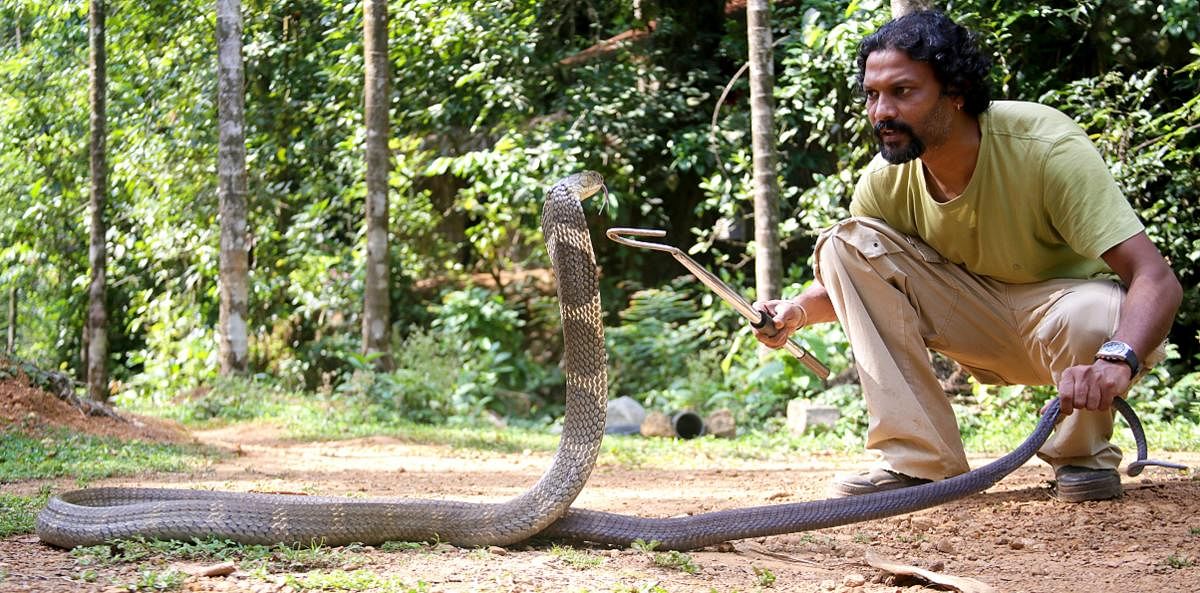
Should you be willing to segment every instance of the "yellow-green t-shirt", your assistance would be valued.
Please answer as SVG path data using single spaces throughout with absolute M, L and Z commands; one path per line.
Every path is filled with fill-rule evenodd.
M 980 116 L 981 138 L 977 164 L 969 184 L 959 197 L 943 204 L 934 200 L 928 191 L 920 158 L 896 166 L 877 156 L 865 170 L 856 187 L 850 210 L 852 215 L 879 218 L 902 233 L 920 237 L 947 259 L 975 273 L 1009 283 L 1027 283 L 1057 278 L 1087 278 L 1110 270 L 1099 255 L 1144 229 L 1097 150 L 1077 123 L 1058 110 L 1035 103 L 998 101 Z

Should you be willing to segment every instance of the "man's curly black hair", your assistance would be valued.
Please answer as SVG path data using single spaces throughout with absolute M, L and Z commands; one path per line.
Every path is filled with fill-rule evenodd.
M 955 23 L 939 11 L 917 11 L 890 21 L 860 43 L 857 56 L 857 86 L 862 90 L 866 59 L 875 51 L 890 49 L 903 51 L 912 59 L 930 64 L 945 94 L 961 96 L 964 100 L 963 111 L 976 116 L 986 111 L 991 101 L 989 74 L 992 64 L 992 60 L 981 52 L 976 34 Z

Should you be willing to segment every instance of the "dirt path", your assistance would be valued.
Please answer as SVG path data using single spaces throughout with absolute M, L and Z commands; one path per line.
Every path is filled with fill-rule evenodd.
M 746 541 L 690 553 L 695 575 L 675 566 L 658 566 L 650 552 L 604 549 L 556 550 L 548 543 L 480 551 L 433 545 L 399 552 L 367 549 L 329 555 L 329 565 L 311 572 L 279 570 L 264 576 L 245 566 L 229 577 L 187 579 L 183 591 L 296 591 L 296 579 L 315 587 L 321 574 L 361 577 L 361 591 L 592 591 L 684 591 L 910 592 L 934 590 L 889 576 L 863 561 L 870 554 L 947 574 L 975 579 L 1003 592 L 1193 592 L 1200 581 L 1200 477 L 1150 468 L 1144 477 L 1126 479 L 1126 496 L 1120 501 L 1069 505 L 1052 500 L 1045 486 L 1050 470 L 1032 462 L 983 495 L 914 514 L 819 531 Z M 198 433 L 199 439 L 238 453 L 192 474 L 161 474 L 105 480 L 93 485 L 163 486 L 499 501 L 514 496 L 532 484 L 549 462 L 549 455 L 466 452 L 381 437 L 320 443 L 286 441 L 273 426 L 242 427 Z M 712 459 L 695 462 L 700 469 L 598 467 L 576 506 L 651 517 L 822 498 L 825 484 L 836 472 L 866 465 L 866 460 L 821 456 L 787 463 L 744 462 Z M 43 546 L 34 536 L 17 536 L 0 543 L 0 591 L 128 591 L 146 570 L 193 570 L 196 564 L 150 560 L 146 563 L 85 568 L 66 552 Z M 45 481 L 5 485 L 6 492 L 34 493 Z M 1199 467 L 1200 453 L 1175 454 L 1164 456 Z M 92 584 L 79 580 L 86 570 L 94 570 Z M 70 488 L 71 480 L 60 480 L 55 489 Z

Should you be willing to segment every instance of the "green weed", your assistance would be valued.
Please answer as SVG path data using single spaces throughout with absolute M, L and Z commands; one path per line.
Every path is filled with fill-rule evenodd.
M 18 534 L 31 533 L 34 529 L 37 512 L 46 505 L 49 494 L 49 487 L 43 487 L 38 495 L 32 496 L 22 496 L 0 493 L 0 537 Z
M 1193 559 L 1186 555 L 1176 554 L 1169 555 L 1166 560 L 1166 564 L 1172 568 L 1177 569 L 1181 569 L 1193 566 L 1194 564 Z
M 287 576 L 287 584 L 298 590 L 337 591 L 370 591 L 382 593 L 423 593 L 427 591 L 427 586 L 422 580 L 412 586 L 405 583 L 397 576 L 383 576 L 368 570 L 360 569 L 351 571 L 340 570 L 324 571 L 312 571 L 299 576 L 291 575 Z
M 389 552 L 394 552 L 412 550 L 418 550 L 429 546 L 428 542 L 386 541 L 378 548 L 382 551 Z
M 570 566 L 577 569 L 584 569 L 596 567 L 603 563 L 603 559 L 585 550 L 579 550 L 569 546 L 561 546 L 555 543 L 549 553 Z
M 753 568 L 757 584 L 761 587 L 773 587 L 777 579 L 776 575 L 770 570 L 766 568 L 754 567 Z
M 139 571 L 137 580 L 121 588 L 132 592 L 153 591 L 169 591 L 181 588 L 187 578 L 186 574 L 180 571 L 170 569 L 163 571 L 146 569 Z
M 634 541 L 631 547 L 638 551 L 650 554 L 653 562 L 656 566 L 675 569 L 691 574 L 699 573 L 699 568 L 688 554 L 674 550 L 666 552 L 656 552 L 660 542 L 653 540 L 648 542 L 639 538 Z

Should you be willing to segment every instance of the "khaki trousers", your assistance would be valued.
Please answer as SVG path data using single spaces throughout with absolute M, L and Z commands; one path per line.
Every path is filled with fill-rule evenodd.
M 824 231 L 816 243 L 816 276 L 828 292 L 854 352 L 870 418 L 866 446 L 882 453 L 884 466 L 911 476 L 937 480 L 969 471 L 954 412 L 933 371 L 927 351 L 931 349 L 953 359 L 984 384 L 1056 385 L 1060 373 L 1071 366 L 1090 363 L 1101 344 L 1114 334 L 1125 290 L 1115 281 L 1062 279 L 1029 284 L 1009 284 L 974 274 L 944 258 L 921 240 L 901 234 L 877 219 L 850 218 Z M 1075 465 L 1099 469 L 1117 468 L 1122 452 L 1110 442 L 1113 430 L 1113 411 L 1093 412 L 1077 410 L 1063 421 L 1038 454 L 1052 466 Z M 1147 367 L 1163 360 L 1162 346 L 1145 362 Z

